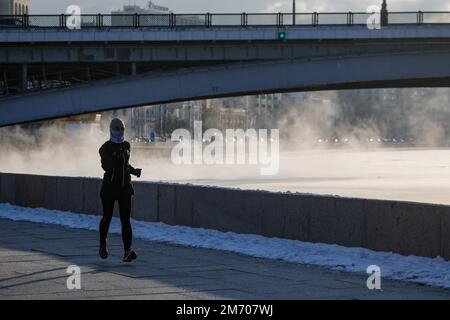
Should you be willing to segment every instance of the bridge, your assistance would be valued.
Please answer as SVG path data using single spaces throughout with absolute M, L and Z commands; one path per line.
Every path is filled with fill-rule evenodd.
M 366 25 L 371 13 L 341 13 L 263 14 L 244 14 L 87 15 L 80 16 L 80 29 L 68 29 L 71 15 L 25 15 L 0 18 L 0 126 L 137 106 L 205 98 L 214 98 L 252 94 L 317 90 L 398 87 L 441 87 L 450 85 L 450 12 L 391 12 L 381 19 L 381 29 L 371 29 Z

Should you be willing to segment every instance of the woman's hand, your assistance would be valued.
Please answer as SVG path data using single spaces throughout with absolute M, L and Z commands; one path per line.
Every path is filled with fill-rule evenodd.
M 142 169 L 133 168 L 130 164 L 129 167 L 129 173 L 139 178 L 141 177 Z

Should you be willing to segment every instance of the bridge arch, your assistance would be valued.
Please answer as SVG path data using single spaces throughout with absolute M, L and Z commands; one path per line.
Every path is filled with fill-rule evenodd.
M 396 87 L 450 87 L 450 50 L 438 52 L 421 52 L 334 57 L 276 61 L 264 61 L 182 69 L 172 72 L 142 74 L 126 78 L 96 82 L 79 86 L 13 96 L 0 100 L 0 126 L 4 126 L 53 118 L 147 105 L 198 99 L 248 95 L 265 93 L 341 89 Z

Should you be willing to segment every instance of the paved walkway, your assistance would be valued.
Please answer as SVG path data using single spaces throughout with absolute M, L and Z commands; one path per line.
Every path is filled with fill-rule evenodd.
M 25 222 L 16 222 L 0 219 L 0 299 L 204 299 L 385 299 L 450 299 L 450 290 L 446 290 L 402 282 L 382 280 L 383 291 L 369 291 L 366 287 L 366 276 L 332 271 L 322 268 L 256 258 L 220 251 L 184 247 L 153 242 L 135 240 L 135 246 L 138 250 L 139 260 L 132 264 L 125 264 L 120 261 L 122 253 L 120 236 L 114 235 L 110 237 L 110 260 L 100 261 L 97 255 L 97 232 Z M 81 290 L 68 290 L 66 286 L 67 277 L 66 270 L 69 265 L 77 265 L 81 267 Z

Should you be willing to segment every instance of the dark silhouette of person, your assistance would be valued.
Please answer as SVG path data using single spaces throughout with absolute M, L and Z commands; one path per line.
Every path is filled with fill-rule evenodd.
M 131 174 L 140 178 L 142 170 L 133 168 L 129 163 L 130 155 L 130 143 L 124 139 L 125 127 L 123 121 L 115 117 L 110 124 L 110 140 L 104 143 L 101 147 L 99 151 L 102 167 L 105 172 L 103 180 L 102 188 L 100 193 L 103 206 L 103 216 L 100 223 L 100 245 L 99 254 L 102 259 L 108 259 L 107 240 L 107 236 L 110 224 L 113 216 L 114 206 L 116 201 L 118 202 L 122 229 L 122 237 L 124 249 L 124 253 L 123 262 L 131 262 L 137 258 L 136 252 L 131 248 L 132 244 L 132 227 L 130 221 L 132 202 L 134 191 L 131 181 Z

